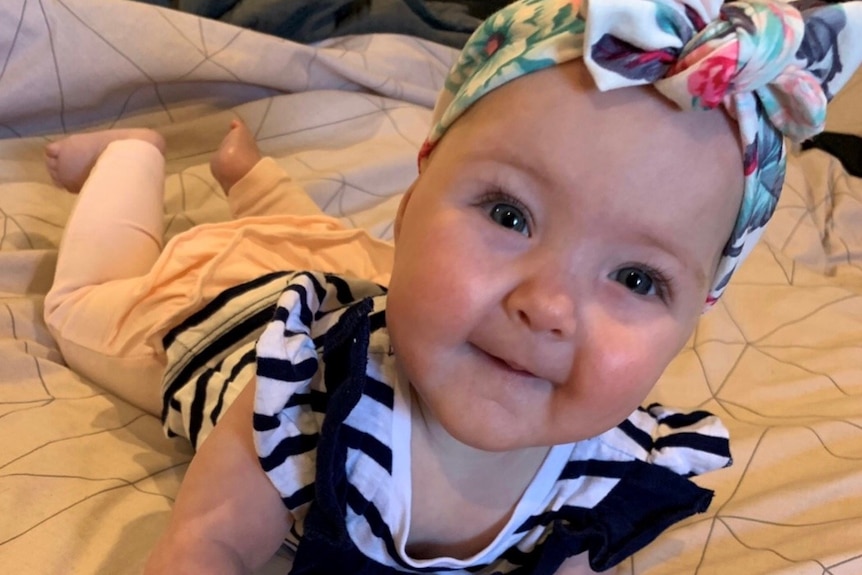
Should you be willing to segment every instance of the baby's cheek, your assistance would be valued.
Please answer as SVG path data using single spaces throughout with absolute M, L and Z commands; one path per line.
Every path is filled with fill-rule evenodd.
M 614 345 L 610 342 L 595 354 L 594 370 L 602 380 L 602 386 L 606 393 L 614 395 L 622 402 L 638 404 L 651 390 L 674 355 L 670 350 L 676 344 L 666 343 L 657 337 L 648 341 L 632 340 Z

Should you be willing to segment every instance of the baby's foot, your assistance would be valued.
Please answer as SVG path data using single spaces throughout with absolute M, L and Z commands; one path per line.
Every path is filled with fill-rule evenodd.
M 210 162 L 211 172 L 226 194 L 241 179 L 260 161 L 262 155 L 256 143 L 254 136 L 243 122 L 237 120 L 233 120 L 229 131 L 212 157 Z
M 108 145 L 115 141 L 133 139 L 149 142 L 155 146 L 164 154 L 165 146 L 164 138 L 155 131 L 147 129 L 114 129 L 73 135 L 49 144 L 45 147 L 46 164 L 48 171 L 55 183 L 73 193 L 79 193 L 98 158 Z

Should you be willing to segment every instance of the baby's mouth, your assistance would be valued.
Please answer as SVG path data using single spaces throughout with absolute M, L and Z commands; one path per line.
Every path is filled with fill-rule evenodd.
M 502 367 L 517 374 L 525 377 L 538 378 L 536 374 L 516 362 L 499 357 L 483 350 L 482 350 L 487 356 Z

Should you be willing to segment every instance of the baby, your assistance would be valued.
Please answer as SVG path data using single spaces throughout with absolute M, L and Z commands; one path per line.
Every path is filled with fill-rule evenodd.
M 70 365 L 128 400 L 162 416 L 169 433 L 187 436 L 198 449 L 178 496 L 170 526 L 150 558 L 147 573 L 244 573 L 264 564 L 285 538 L 297 548 L 292 573 L 586 573 L 608 569 L 647 544 L 669 525 L 707 508 L 712 495 L 686 478 L 730 463 L 726 430 L 705 412 L 679 414 L 658 405 L 637 408 L 694 329 L 701 310 L 717 300 L 775 208 L 784 173 L 783 133 L 799 141 L 822 129 L 826 103 L 860 63 L 861 3 L 800 11 L 777 3 L 522 0 L 491 17 L 470 39 L 448 78 L 418 163 L 420 174 L 405 195 L 395 221 L 395 250 L 327 217 L 258 150 L 248 129 L 236 122 L 211 162 L 238 220 L 194 228 L 161 247 L 163 140 L 150 130 L 79 135 L 48 146 L 48 168 L 61 185 L 82 193 L 61 245 L 55 284 L 46 300 L 46 320 Z

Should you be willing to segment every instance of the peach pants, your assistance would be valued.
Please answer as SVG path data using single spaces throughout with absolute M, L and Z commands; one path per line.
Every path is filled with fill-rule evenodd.
M 236 220 L 198 226 L 176 236 L 164 246 L 164 158 L 154 146 L 140 140 L 123 140 L 109 144 L 93 168 L 68 221 L 60 246 L 54 282 L 45 300 L 44 318 L 70 368 L 125 400 L 157 416 L 161 411 L 161 381 L 166 367 L 162 339 L 167 332 L 224 290 L 272 271 L 306 269 L 347 274 L 387 284 L 393 259 L 393 245 L 371 237 L 363 230 L 346 228 L 337 220 L 324 214 L 299 186 L 293 183 L 273 159 L 265 158 L 229 191 L 228 204 Z

